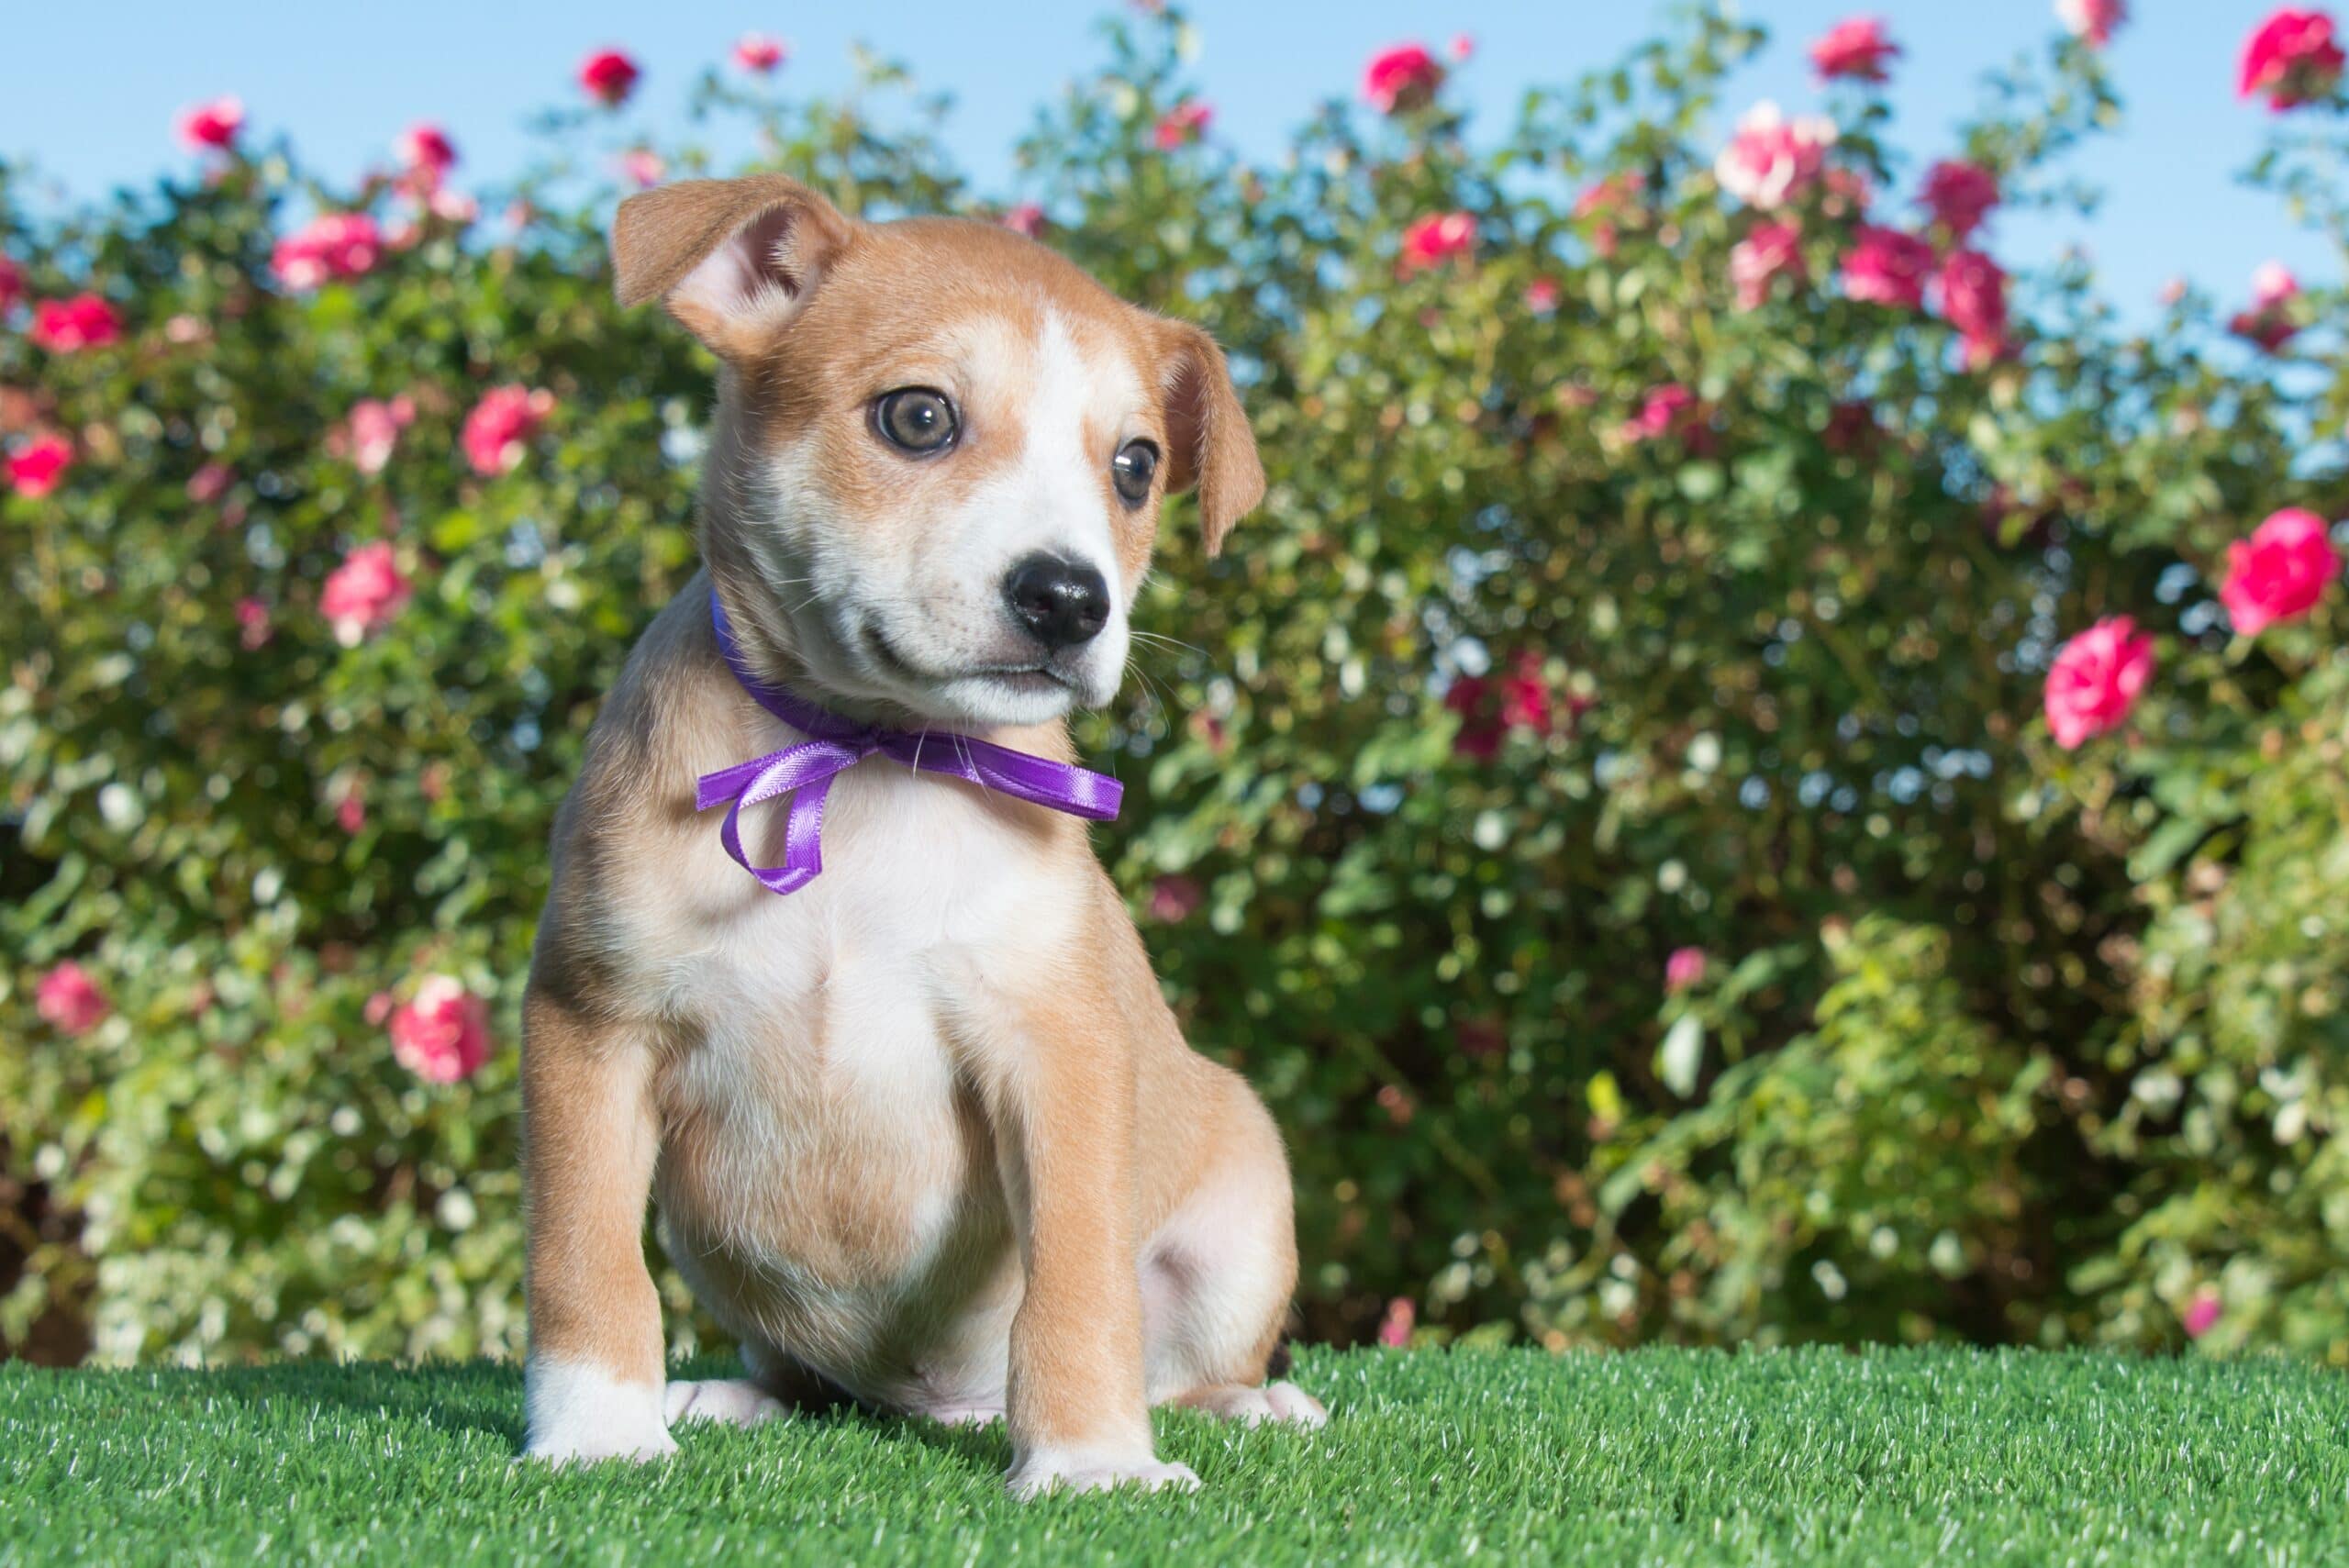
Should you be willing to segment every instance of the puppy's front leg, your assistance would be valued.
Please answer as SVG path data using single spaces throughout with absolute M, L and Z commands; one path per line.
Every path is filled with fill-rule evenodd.
M 1197 1487 L 1189 1468 L 1156 1460 L 1144 1388 L 1141 1306 L 1137 1261 L 1139 1226 L 1134 1066 L 1118 1012 L 1108 998 L 1079 984 L 1047 1002 L 1012 1006 L 1012 1018 L 992 1019 L 981 1070 L 987 1083 L 999 1158 L 1023 1257 L 1026 1289 L 1009 1337 L 1007 1418 L 1015 1454 L 1008 1485 L 1021 1498 L 1053 1490 L 1091 1491 L 1124 1485 Z
M 528 1430 L 525 1456 L 554 1462 L 654 1458 L 675 1451 L 664 1417 L 664 1351 L 657 1292 L 643 1259 L 641 1229 L 658 1145 L 650 1045 L 595 1018 L 534 983 L 525 1001 L 523 1160 L 527 1235 L 526 1289 L 529 1345 L 525 1374 Z

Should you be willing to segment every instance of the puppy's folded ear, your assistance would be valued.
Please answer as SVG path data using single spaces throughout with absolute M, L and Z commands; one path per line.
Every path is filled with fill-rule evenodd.
M 623 306 L 661 295 L 672 315 L 722 358 L 736 361 L 757 353 L 803 306 L 826 268 L 851 239 L 852 224 L 823 197 L 785 175 L 762 174 L 729 180 L 682 181 L 637 195 L 622 203 L 610 234 L 617 296 Z
M 1165 322 L 1166 348 L 1160 376 L 1171 450 L 1168 455 L 1169 491 L 1196 489 L 1208 553 L 1217 555 L 1232 526 L 1262 500 L 1266 484 L 1255 443 L 1221 351 L 1206 331 L 1186 323 Z

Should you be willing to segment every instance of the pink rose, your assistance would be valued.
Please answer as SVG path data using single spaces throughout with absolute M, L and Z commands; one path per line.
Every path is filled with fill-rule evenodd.
M 2249 35 L 2243 49 L 2239 75 L 2239 97 L 2265 94 L 2271 111 L 2279 112 L 2323 98 L 2332 94 L 2343 71 L 2344 53 L 2335 39 L 2335 23 L 2327 12 L 2286 6 L 2277 10 Z
M 1944 160 L 1932 165 L 1919 198 L 1932 212 L 1933 219 L 1954 241 L 1964 242 L 2000 198 L 1997 178 L 1987 171 L 1968 162 Z
M 1008 209 L 998 221 L 1002 227 L 1030 239 L 1040 238 L 1046 227 L 1046 216 L 1041 206 L 1033 203 L 1020 203 Z
M 2293 620 L 2310 611 L 2340 574 L 2342 560 L 2330 539 L 2327 522 L 2312 511 L 2288 507 L 2272 514 L 2254 529 L 2248 540 L 2237 540 L 2228 546 L 2228 573 L 2219 593 L 2239 635 L 2254 636 L 2271 624 Z
M 347 783 L 337 796 L 334 808 L 337 824 L 347 834 L 355 835 L 364 828 L 367 817 L 367 786 L 363 777 L 357 777 Z
M 2295 276 L 2279 262 L 2271 260 L 2254 271 L 2252 306 L 2230 317 L 2228 328 L 2272 353 L 2281 350 L 2300 329 L 2292 317 L 2290 303 L 2300 292 Z
M 391 544 L 379 540 L 356 547 L 325 580 L 319 603 L 339 643 L 350 648 L 389 623 L 412 597 L 413 586 L 398 568 Z
M 1177 874 L 1158 876 L 1153 882 L 1147 907 L 1150 919 L 1165 924 L 1180 923 L 1195 912 L 1204 901 L 1204 891 L 1194 878 Z
M 185 494 L 191 502 L 199 505 L 210 505 L 224 495 L 235 478 L 233 468 L 224 462 L 215 461 L 205 463 L 190 477 L 185 485 Z
M 1413 222 L 1402 235 L 1397 271 L 1404 275 L 1473 253 L 1477 231 L 1474 217 L 1464 211 L 1429 215 Z
M 523 460 L 525 445 L 555 407 L 552 393 L 509 384 L 486 392 L 467 416 L 461 433 L 462 447 L 474 473 L 492 477 L 511 471 Z
M 746 71 L 761 74 L 773 73 L 787 58 L 787 48 L 782 41 L 771 36 L 757 32 L 742 34 L 733 47 L 732 57 L 737 65 Z
M 1562 287 L 1555 280 L 1548 277 L 1538 277 L 1527 284 L 1522 295 L 1523 306 L 1531 314 L 1545 316 L 1554 313 L 1562 300 Z
M 296 292 L 307 292 L 333 280 L 359 277 L 374 268 L 381 257 L 384 241 L 375 219 L 365 213 L 330 213 L 318 215 L 296 231 L 279 241 L 273 253 L 271 267 L 282 284 Z
M 1765 101 L 1754 106 L 1740 119 L 1736 131 L 1716 161 L 1714 173 L 1723 190 L 1747 206 L 1771 211 L 1795 199 L 1819 182 L 1823 170 L 1826 151 L 1838 139 L 1833 122 L 1817 115 L 1788 121 L 1775 103 Z
M 457 151 L 444 129 L 437 124 L 427 122 L 417 124 L 401 135 L 395 144 L 395 152 L 405 166 L 429 188 L 436 187 L 439 182 L 458 161 Z
M 64 436 L 46 430 L 37 431 L 6 456 L 5 470 L 11 489 L 31 500 L 46 496 L 56 489 L 72 465 L 74 450 Z
M 2007 276 L 1995 261 L 1980 252 L 1960 250 L 1953 251 L 1943 264 L 1938 278 L 1944 316 L 1963 337 L 1968 363 L 1978 365 L 1990 361 L 2005 350 L 2008 322 Z
M 107 301 L 95 293 L 86 292 L 63 300 L 47 300 L 37 303 L 28 339 L 37 346 L 52 352 L 68 353 L 110 345 L 121 337 L 121 317 Z
M 1882 18 L 1862 16 L 1839 22 L 1812 45 L 1809 52 L 1813 67 L 1822 80 L 1846 78 L 1877 83 L 1887 79 L 1886 62 L 1902 52 L 1887 35 Z
M 1808 275 L 1800 250 L 1800 230 L 1789 224 L 1768 222 L 1758 225 L 1732 248 L 1729 270 L 1740 309 L 1755 309 L 1767 300 L 1774 280 L 1783 275 L 1799 283 Z
M 354 466 L 362 473 L 372 475 L 383 472 L 394 452 L 401 431 L 415 419 L 416 408 L 413 399 L 404 395 L 389 400 L 364 399 L 353 406 L 341 445 L 346 446 Z
M 194 150 L 225 150 L 232 147 L 244 122 L 245 111 L 240 100 L 232 95 L 188 108 L 178 117 L 177 131 L 182 143 Z
M 1664 972 L 1664 984 L 1667 993 L 1676 993 L 1685 991 L 1701 984 L 1706 976 L 1709 965 L 1708 954 L 1701 948 L 1688 946 L 1675 949 L 1668 956 Z
M 22 270 L 6 256 L 0 256 L 0 314 L 4 314 L 26 294 L 26 284 Z
M 2075 750 L 2091 739 L 2115 729 L 2125 721 L 2155 668 L 2151 638 L 2138 631 L 2130 617 L 2112 617 L 2102 619 L 2065 644 L 2055 656 L 2047 676 L 2043 699 L 2045 715 L 2056 743 L 2065 750 Z
M 269 608 L 265 603 L 258 597 L 249 595 L 239 599 L 235 608 L 235 615 L 239 626 L 239 644 L 247 651 L 258 651 L 271 640 L 273 635 Z
M 1531 650 L 1519 652 L 1507 673 L 1459 676 L 1445 692 L 1443 700 L 1446 709 L 1461 716 L 1462 723 L 1454 742 L 1455 754 L 1488 762 L 1497 755 L 1503 740 L 1509 731 L 1548 734 L 1555 725 L 1553 695 L 1544 674 L 1542 655 Z
M 1473 58 L 1475 47 L 1472 35 L 1464 32 L 1453 35 L 1447 44 L 1447 55 L 1456 64 L 1464 63 Z
M 2055 11 L 2060 23 L 2071 33 L 2095 49 L 2108 45 L 2118 27 L 2128 18 L 2124 0 L 2055 0 Z
M 1419 43 L 1408 43 L 1393 46 L 1375 54 L 1366 67 L 1362 89 L 1364 98 L 1380 113 L 1391 115 L 1398 111 L 1421 107 L 1430 103 L 1446 75 L 1443 66 Z
M 1864 224 L 1854 230 L 1854 243 L 1843 261 L 1844 289 L 1849 298 L 1890 306 L 1921 308 L 1926 279 L 1935 261 L 1932 247 L 1921 239 L 1901 231 Z
M 2190 1338 L 2199 1340 L 2210 1332 L 2222 1317 L 2222 1302 L 2219 1294 L 2207 1286 L 2198 1292 L 2181 1315 L 2181 1324 Z
M 640 74 L 640 68 L 629 55 L 618 50 L 606 50 L 592 54 L 582 63 L 577 74 L 578 83 L 589 95 L 608 107 L 616 107 L 627 100 Z
M 487 1000 L 469 993 L 459 980 L 444 973 L 427 976 L 408 1003 L 394 1007 L 387 1025 L 395 1059 L 428 1082 L 446 1084 L 462 1080 L 479 1070 L 490 1053 Z
M 1683 384 L 1673 383 L 1657 386 L 1645 393 L 1640 409 L 1621 426 L 1620 435 L 1629 441 L 1655 440 L 1681 429 L 1697 414 L 1698 403 L 1694 394 Z
M 1377 1343 L 1386 1348 L 1405 1348 L 1408 1346 L 1416 1320 L 1415 1306 L 1408 1298 L 1396 1297 L 1388 1303 L 1376 1335 Z
M 1170 151 L 1201 139 L 1212 118 L 1212 109 L 1208 104 L 1195 100 L 1186 100 L 1176 105 L 1159 119 L 1153 129 L 1153 143 L 1160 151 Z
M 621 172 L 640 188 L 650 188 L 660 183 L 665 175 L 665 161 L 659 154 L 648 149 L 638 148 L 621 154 L 618 161 Z
M 81 964 L 69 959 L 52 967 L 38 981 L 34 997 L 39 1017 L 66 1035 L 78 1036 L 89 1032 L 107 1017 L 111 1007 L 106 995 Z

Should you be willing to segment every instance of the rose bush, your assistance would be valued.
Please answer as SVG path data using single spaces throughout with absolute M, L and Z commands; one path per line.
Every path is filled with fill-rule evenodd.
M 1297 1165 L 1307 1332 L 1361 1340 L 1520 1332 L 1548 1344 L 1872 1337 L 2269 1348 L 2349 1362 L 2348 669 L 2339 566 L 2342 293 L 2266 288 L 2257 343 L 2189 290 L 2148 330 L 2124 327 L 2076 259 L 2033 270 L 1998 250 L 1995 205 L 2061 199 L 2068 152 L 2121 117 L 2099 49 L 2125 11 L 2068 0 L 1964 128 L 1909 164 L 1887 140 L 1902 60 L 1877 28 L 1839 29 L 1822 109 L 1755 106 L 1735 75 L 1762 36 L 1716 15 L 1473 136 L 1453 82 L 1470 50 L 1390 49 L 1264 164 L 1219 141 L 1175 11 L 1118 23 L 1104 68 L 1043 113 L 1009 192 L 975 196 L 941 152 L 932 106 L 881 65 L 841 102 L 796 97 L 763 51 L 696 84 L 696 118 L 747 117 L 763 157 L 863 213 L 966 210 L 1043 237 L 1127 295 L 1208 326 L 1232 351 L 1272 476 L 1267 505 L 1212 564 L 1176 516 L 1142 604 L 1137 678 L 1079 741 L 1136 787 L 1102 843 L 1194 1040 L 1248 1072 L 1287 1128 Z M 688 517 L 710 367 L 653 313 L 616 309 L 600 243 L 625 155 L 697 173 L 711 155 L 634 117 L 635 62 L 606 50 L 546 118 L 547 160 L 512 191 L 455 192 L 453 150 L 411 136 L 390 172 L 331 182 L 251 113 L 144 196 L 39 222 L 0 183 L 0 445 L 6 448 L 0 858 L 0 1337 L 47 1354 L 459 1353 L 519 1343 L 516 1020 L 553 811 L 633 636 L 694 571 Z M 2291 108 L 2252 176 L 2344 237 L 2332 33 L 2294 13 L 2246 58 L 2243 83 Z

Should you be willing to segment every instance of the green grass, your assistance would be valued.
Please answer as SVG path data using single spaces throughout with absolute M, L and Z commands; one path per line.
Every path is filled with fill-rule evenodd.
M 1201 1494 L 1056 1498 L 1021 1507 L 1003 1495 L 1004 1436 L 848 1415 L 793 1419 L 749 1432 L 694 1427 L 667 1463 L 553 1473 L 509 1463 L 518 1437 L 519 1376 L 507 1366 L 291 1365 L 241 1370 L 55 1373 L 0 1364 L 0 1563 L 72 1561 L 155 1563 L 630 1562 L 1291 1563 L 1375 1562 L 2309 1562 L 2349 1561 L 2349 1383 L 2299 1364 L 1947 1351 L 1712 1353 L 1660 1351 L 1618 1355 L 1304 1353 L 1297 1373 L 1334 1412 L 1322 1433 L 1233 1429 L 1186 1413 L 1161 1418 L 1161 1452 L 1195 1466 Z

